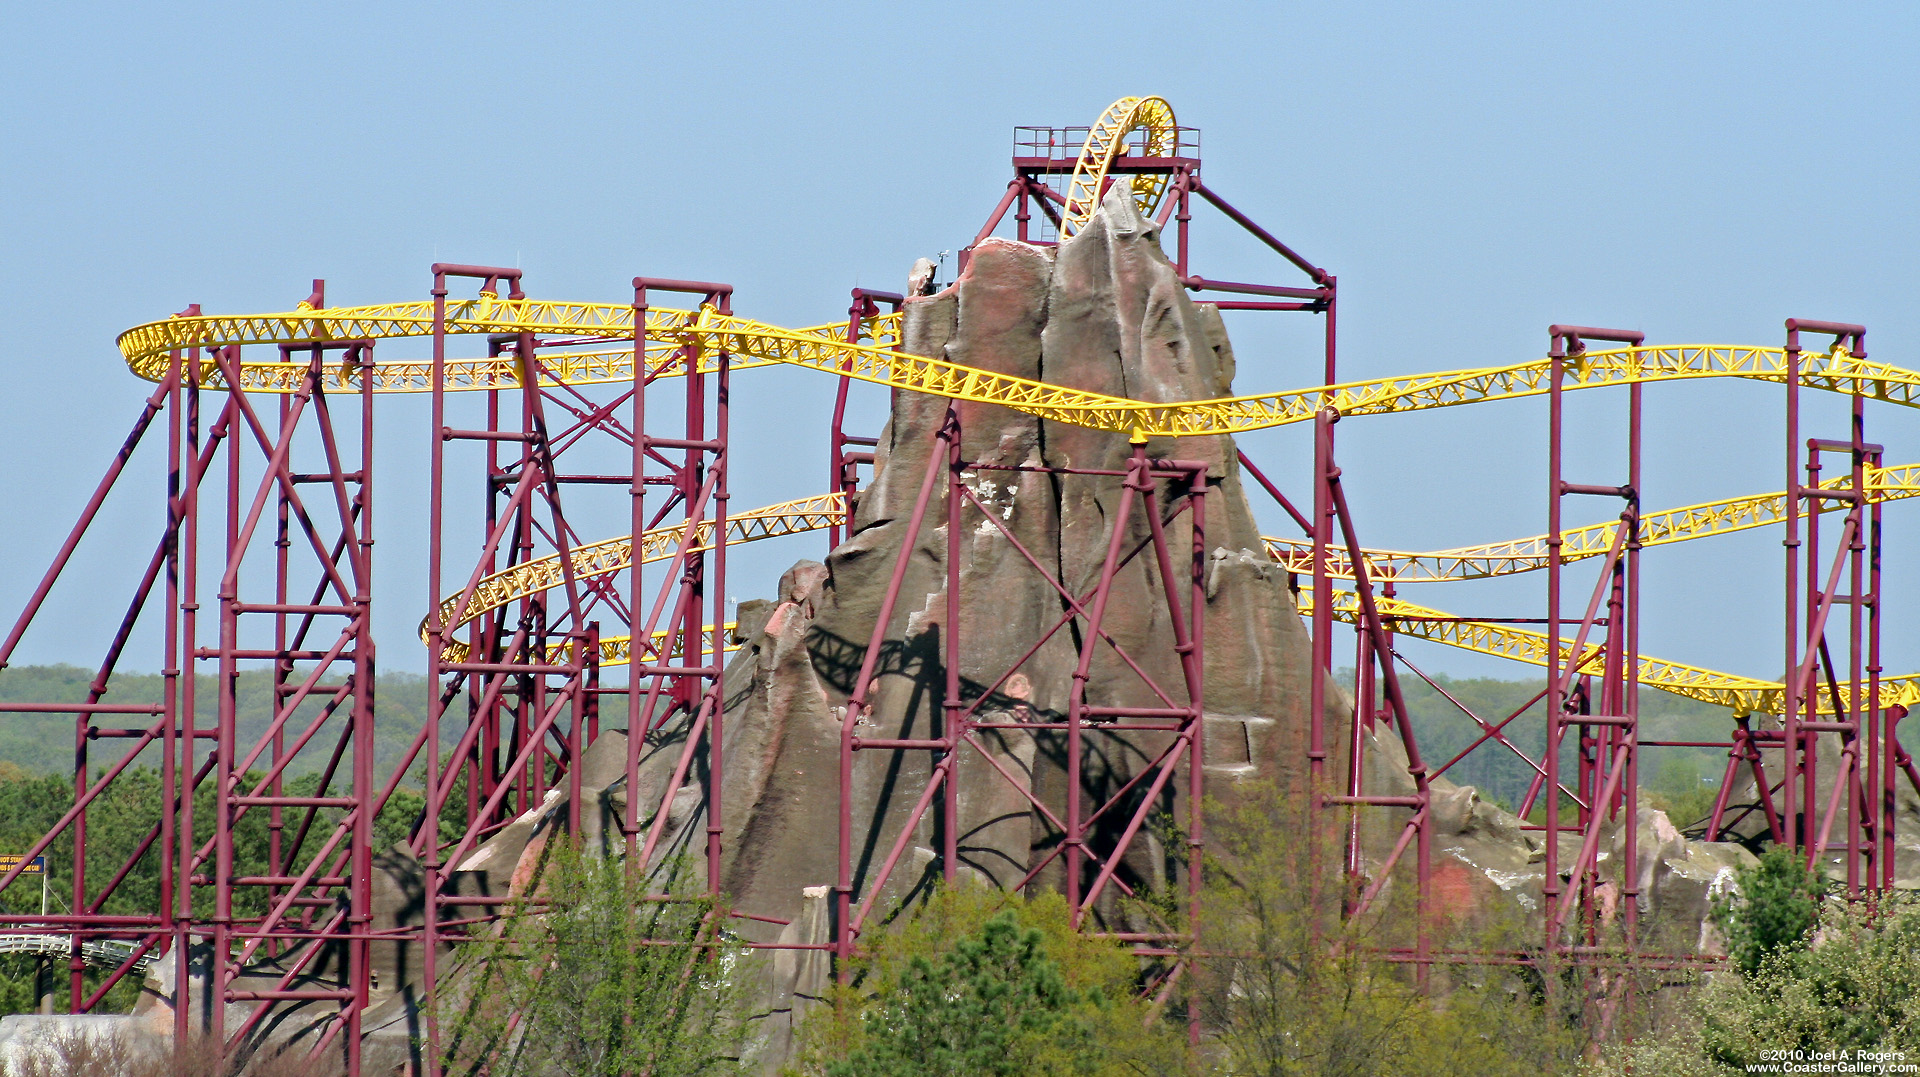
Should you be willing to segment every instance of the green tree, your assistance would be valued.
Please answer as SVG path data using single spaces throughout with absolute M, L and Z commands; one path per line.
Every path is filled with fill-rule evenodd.
M 868 940 L 869 950 L 855 962 L 855 982 L 815 1009 L 801 1026 L 793 1072 L 811 1077 L 890 1077 L 897 1075 L 1088 1075 L 1092 1077 L 1189 1072 L 1194 1068 L 1183 1035 L 1140 993 L 1141 963 L 1125 946 L 1076 930 L 1064 898 L 1048 892 L 1029 899 L 986 887 L 939 887 L 920 905 Z
M 589 1077 L 644 1073 L 659 1077 L 702 1077 L 735 1069 L 741 1022 L 732 978 L 740 955 L 724 937 L 725 910 L 706 897 L 653 895 L 645 878 L 629 873 L 620 861 L 597 856 L 557 838 L 531 900 L 507 912 L 494 937 L 466 949 L 465 989 L 441 1021 L 452 1033 L 450 1072 L 486 1073 L 498 1077 L 556 1074 Z
M 1750 972 L 1731 970 L 1711 975 L 1696 989 L 1684 1017 L 1661 1035 L 1610 1050 L 1591 1070 L 1592 1074 L 1662 1073 L 1680 1077 L 1716 1077 L 1753 1072 L 1752 1067 L 1767 1061 L 1762 1052 L 1904 1052 L 1909 1062 L 1920 1056 L 1920 905 L 1908 894 L 1890 894 L 1872 903 L 1825 902 L 1814 927 L 1800 944 L 1775 946 Z
M 844 1060 L 827 1066 L 828 1077 L 902 1077 L 917 1073 L 929 1077 L 998 1077 L 1032 1073 L 1036 1054 L 1091 1055 L 1097 1048 L 1090 1031 L 1072 1012 L 1082 996 L 1067 987 L 1056 963 L 1047 958 L 1041 931 L 1021 928 L 1010 911 L 990 919 L 977 935 L 961 938 L 937 965 L 916 954 L 895 985 L 893 1004 L 869 1008 L 865 1015 L 867 1043 Z
M 1805 855 L 1797 849 L 1776 846 L 1764 852 L 1757 867 L 1737 871 L 1731 893 L 1715 900 L 1713 916 L 1727 938 L 1732 965 L 1744 976 L 1755 976 L 1769 957 L 1805 947 L 1817 923 L 1826 882 L 1807 865 Z
M 107 914 L 151 913 L 161 906 L 161 847 L 155 832 L 161 803 L 159 774 L 149 767 L 128 767 L 87 809 L 86 899 Z M 67 775 L 21 776 L 0 775 L 0 852 L 19 854 L 28 851 L 74 804 L 73 779 Z M 269 863 L 269 815 L 265 809 L 253 809 L 232 829 L 236 875 L 266 874 Z M 50 874 L 48 895 L 51 912 L 67 913 L 73 905 L 73 827 L 67 828 L 45 850 Z M 33 1009 L 35 957 L 0 956 L 0 1006 L 14 1013 Z M 0 911 L 14 913 L 38 912 L 41 900 L 41 880 L 22 875 L 0 897 Z M 194 798 L 194 847 L 206 847 L 215 832 L 212 783 L 202 782 Z M 96 1008 L 103 1013 L 130 1008 L 138 996 L 140 977 L 124 977 Z M 236 896 L 235 911 L 241 915 L 258 915 L 266 911 L 266 895 L 261 888 L 244 888 Z M 64 1006 L 69 983 L 64 960 L 56 959 L 55 991 Z M 190 890 L 197 910 L 211 907 L 212 888 L 195 886 Z M 89 967 L 83 978 L 86 991 L 95 988 L 106 970 Z M 314 775 L 288 782 L 291 792 L 306 792 L 316 784 Z M 132 866 L 118 886 L 102 898 L 106 886 L 130 861 Z

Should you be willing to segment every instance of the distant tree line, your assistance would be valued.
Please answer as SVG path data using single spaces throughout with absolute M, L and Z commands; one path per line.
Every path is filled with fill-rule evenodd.
M 71 665 L 23 665 L 0 669 L 0 760 L 32 773 L 73 773 L 73 718 L 69 715 L 5 711 L 6 702 L 65 703 L 85 701 L 93 676 L 93 670 Z M 428 703 L 427 678 L 412 672 L 382 672 L 376 679 L 376 771 L 388 775 L 425 723 Z M 272 674 L 268 669 L 243 669 L 236 681 L 237 730 L 242 743 L 259 738 L 269 726 L 273 711 Z M 129 704 L 159 704 L 163 697 L 164 679 L 156 673 L 122 673 L 114 675 L 104 701 Z M 202 674 L 196 680 L 197 719 L 204 728 L 217 718 L 217 677 Z M 120 758 L 112 741 L 94 741 L 88 757 L 91 765 L 109 765 Z M 324 751 L 295 760 L 287 772 L 291 775 L 319 769 L 326 762 Z M 320 699 L 313 699 L 296 711 L 295 722 L 320 711 Z M 449 708 L 457 720 L 465 712 Z M 149 749 L 147 755 L 157 759 L 157 750 Z
M 1440 673 L 1432 676 L 1439 689 L 1403 671 L 1400 679 L 1424 757 L 1433 768 L 1445 763 L 1482 736 L 1484 730 L 1448 699 L 1449 695 L 1489 724 L 1497 724 L 1542 691 L 1545 679 L 1454 678 Z M 1644 748 L 1640 778 L 1644 803 L 1667 812 L 1675 824 L 1684 827 L 1706 818 L 1726 763 L 1726 750 L 1674 747 Z M 1643 739 L 1709 741 L 1729 739 L 1734 724 L 1727 709 L 1645 688 L 1638 695 Z M 1443 777 L 1457 784 L 1475 786 L 1485 799 L 1517 811 L 1536 772 L 1500 742 L 1488 740 L 1448 770 Z M 1500 734 L 1537 761 L 1544 759 L 1545 735 L 1542 704 L 1535 702 Z M 1562 766 L 1573 767 L 1575 747 L 1570 737 L 1563 743 Z

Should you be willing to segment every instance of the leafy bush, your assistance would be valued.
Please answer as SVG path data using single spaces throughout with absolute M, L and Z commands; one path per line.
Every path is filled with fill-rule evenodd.
M 1041 932 L 1022 928 L 1010 912 L 989 920 L 978 935 L 963 938 L 936 964 L 916 955 L 898 980 L 892 1005 L 870 1007 L 864 1015 L 866 1043 L 845 1059 L 826 1066 L 828 1077 L 891 1077 L 896 1074 L 959 1075 L 1010 1075 L 1030 1072 L 1032 1067 L 1022 1056 L 1038 1053 L 1035 1048 L 1072 1056 L 1091 1055 L 1096 1048 L 1089 1029 L 1071 1012 L 1083 998 L 1065 985 L 1057 965 L 1046 956 Z
M 706 897 L 676 896 L 664 901 L 649 893 L 648 879 L 627 871 L 621 861 L 599 857 L 561 841 L 549 856 L 533 900 L 507 913 L 493 939 L 469 947 L 466 986 L 441 1023 L 451 1034 L 449 1072 L 482 1072 L 498 1077 L 556 1074 L 575 1077 L 646 1072 L 657 1077 L 696 1077 L 728 1071 L 736 1066 L 739 1023 L 731 975 L 738 955 L 723 938 L 724 910 Z
M 1802 851 L 1781 846 L 1767 850 L 1756 867 L 1737 871 L 1732 892 L 1715 900 L 1713 916 L 1728 940 L 1730 959 L 1742 976 L 1755 976 L 1769 957 L 1805 947 L 1819 918 L 1819 905 L 1826 886 L 1819 874 L 1808 867 Z
M 1692 999 L 1687 1018 L 1663 1036 L 1611 1051 L 1594 1069 L 1595 1073 L 1659 1073 L 1680 1076 L 1745 1074 L 1766 1060 L 1762 1052 L 1904 1052 L 1910 1061 L 1920 1057 L 1920 906 L 1911 896 L 1885 895 L 1873 904 L 1826 903 L 1811 931 L 1800 937 L 1784 930 L 1777 938 L 1802 940 L 1773 947 L 1750 972 L 1733 969 L 1709 977 Z M 1788 887 L 1787 894 L 1805 893 Z
M 985 888 L 938 889 L 923 906 L 888 930 L 875 933 L 869 952 L 857 961 L 857 981 L 814 1010 L 803 1024 L 793 1072 L 818 1077 L 918 1077 L 1175 1074 L 1192 1069 L 1184 1037 L 1139 996 L 1140 963 L 1124 946 L 1074 930 L 1065 899 L 1049 892 L 1030 899 Z

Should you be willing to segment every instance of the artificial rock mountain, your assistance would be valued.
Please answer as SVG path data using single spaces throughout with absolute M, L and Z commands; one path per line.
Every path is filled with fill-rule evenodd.
M 725 672 L 723 889 L 736 908 L 792 922 L 785 928 L 747 922 L 739 930 L 760 940 L 830 942 L 828 897 L 837 869 L 838 758 L 844 709 L 898 558 L 910 558 L 860 737 L 923 738 L 939 734 L 948 547 L 944 499 L 935 496 L 909 551 L 911 514 L 949 402 L 898 390 L 847 539 L 821 563 L 803 560 L 785 573 L 772 600 L 742 603 L 735 636 L 742 647 Z M 905 351 L 1033 380 L 1147 401 L 1183 401 L 1231 394 L 1236 362 L 1217 308 L 1192 302 L 1160 247 L 1156 228 L 1117 187 L 1083 231 L 1054 248 L 987 239 L 952 286 L 905 303 Z M 1150 441 L 1149 456 L 1206 461 L 1204 736 L 1207 793 L 1224 800 L 1254 780 L 1301 792 L 1307 788 L 1309 641 L 1283 572 L 1265 556 L 1230 436 Z M 1063 714 L 1077 655 L 1072 637 L 1060 632 L 1002 682 L 1000 677 L 1064 612 L 1061 596 L 1015 547 L 1016 541 L 1068 590 L 1083 595 L 1097 576 L 1121 493 L 1117 478 L 973 469 L 963 478 L 1006 531 L 969 516 L 959 550 L 961 680 L 975 695 L 998 683 L 976 715 L 983 721 L 1043 720 Z M 1028 797 L 1063 815 L 1067 769 L 1062 735 L 981 733 L 982 751 L 963 751 L 957 772 L 959 876 L 1015 884 L 1054 851 L 1062 835 Z M 1543 874 L 1540 842 L 1470 788 L 1435 781 L 1435 891 L 1450 906 L 1537 910 Z M 986 403 L 957 406 L 963 459 L 981 464 L 1119 469 L 1131 450 L 1125 437 L 1042 419 Z M 1642 901 L 1698 937 L 1709 894 L 1747 854 L 1735 846 L 1689 842 L 1658 812 L 1642 811 L 1639 842 Z M 935 766 L 932 752 L 857 752 L 853 783 L 854 892 L 864 895 Z M 1104 627 L 1158 685 L 1182 685 L 1157 567 L 1145 556 L 1129 562 L 1117 578 Z M 788 951 L 766 958 L 761 1040 L 769 1062 L 784 1056 L 794 1019 L 826 988 L 827 962 L 819 951 Z M 1091 732 L 1082 753 L 1083 797 L 1100 804 L 1164 749 L 1164 735 Z M 927 812 L 874 907 L 894 909 L 940 874 L 936 812 Z M 542 835 L 566 818 L 558 802 L 473 864 L 525 878 Z M 1114 706 L 1153 706 L 1148 686 L 1101 646 L 1091 672 L 1089 699 Z M 1121 872 L 1134 887 L 1171 884 L 1184 855 L 1151 832 L 1135 844 Z M 659 804 L 685 732 L 671 727 L 646 744 L 638 794 L 644 809 Z M 1364 741 L 1376 793 L 1411 793 L 1401 746 L 1384 729 Z M 705 826 L 705 789 L 691 785 L 668 807 L 675 851 L 697 852 Z M 1343 694 L 1327 704 L 1328 775 L 1343 775 L 1353 707 Z M 606 834 L 625 805 L 624 778 L 605 785 L 595 834 Z M 1370 862 L 1379 864 L 1398 825 L 1369 831 Z M 1163 796 L 1172 818 L 1184 818 L 1184 773 Z M 1178 516 L 1169 523 L 1171 547 L 1185 550 L 1191 522 Z M 1114 928 L 1138 928 L 1115 902 L 1099 910 Z M 1058 857 L 1036 877 L 1056 888 L 1062 879 Z M 1602 851 L 1603 871 L 1619 857 L 1617 832 Z M 1124 525 L 1145 534 L 1137 510 Z

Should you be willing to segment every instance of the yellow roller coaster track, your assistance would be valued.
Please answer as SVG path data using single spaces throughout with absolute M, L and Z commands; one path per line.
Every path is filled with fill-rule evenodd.
M 790 364 L 894 388 L 1007 407 L 1039 417 L 1126 435 L 1133 439 L 1227 434 L 1307 422 L 1326 406 L 1346 415 L 1398 413 L 1547 393 L 1549 360 L 1190 402 L 1145 402 L 1057 386 L 894 351 L 884 344 L 853 344 L 818 331 L 785 329 L 715 312 L 648 309 L 648 339 L 704 351 L 727 351 L 753 365 Z M 119 344 L 133 372 L 152 381 L 164 376 L 171 351 L 229 344 L 304 344 L 431 335 L 433 327 L 431 304 L 418 302 L 249 316 L 188 316 L 148 323 L 123 333 Z M 1725 345 L 1677 345 L 1588 352 L 1567 364 L 1565 387 L 1573 390 L 1624 384 L 1729 377 L 1783 382 L 1787 369 L 1784 349 Z M 482 298 L 448 304 L 447 331 L 460 334 L 553 333 L 604 340 L 632 337 L 632 308 L 619 305 Z M 1854 356 L 1839 346 L 1801 356 L 1801 383 L 1811 388 L 1850 393 L 1903 406 L 1920 406 L 1920 373 Z M 570 369 L 564 353 L 553 358 L 552 379 L 574 383 L 631 379 L 631 357 L 602 349 Z M 518 375 L 496 360 L 471 360 L 447 373 L 448 388 L 483 389 L 516 385 Z M 303 364 L 249 363 L 240 369 L 244 387 L 286 392 L 302 378 Z M 430 363 L 379 363 L 376 390 L 419 392 L 430 378 Z M 342 387 L 357 387 L 343 367 L 333 377 Z
M 198 319 L 207 324 L 175 325 L 197 319 L 176 318 L 137 327 L 119 338 L 131 370 L 150 382 L 166 373 L 171 349 L 268 342 L 287 346 L 431 336 L 431 304 L 398 304 L 378 307 L 332 308 L 315 313 L 311 307 L 284 314 Z M 632 339 L 630 311 L 626 323 L 613 337 L 597 336 L 540 351 L 542 384 L 576 386 L 632 382 L 633 347 L 581 347 L 583 341 Z M 456 358 L 445 361 L 444 386 L 450 391 L 479 391 L 520 388 L 519 364 L 513 355 L 482 358 Z M 654 309 L 649 316 L 648 367 L 659 377 L 682 375 L 685 337 L 665 332 L 667 326 L 696 317 L 695 312 Z M 306 362 L 267 362 L 244 360 L 237 366 L 242 389 L 252 392 L 289 393 L 298 389 L 306 376 Z M 372 364 L 374 391 L 381 393 L 420 393 L 432 390 L 430 360 L 386 360 Z M 899 340 L 900 314 L 892 313 L 863 320 L 861 327 L 877 348 L 892 348 Z M 358 391 L 360 378 L 354 369 L 335 362 L 324 372 L 322 386 L 330 391 Z M 449 317 L 450 333 L 508 332 L 472 326 L 509 326 L 512 321 Z M 198 362 L 200 384 L 224 388 L 225 378 L 216 363 L 203 359 Z M 492 313 L 491 300 L 449 303 L 450 314 L 484 315 Z M 845 322 L 802 328 L 795 333 L 831 338 L 845 332 Z M 730 366 L 734 371 L 776 365 L 775 360 L 735 357 Z M 710 374 L 718 368 L 711 352 L 696 352 L 696 368 Z M 579 308 L 587 304 L 547 304 Z
M 1547 535 L 1430 552 L 1365 549 L 1368 576 L 1377 582 L 1422 583 L 1482 579 L 1543 569 L 1547 562 Z M 1755 528 L 1778 522 L 1784 517 L 1785 492 L 1720 500 L 1644 515 L 1640 527 L 1642 545 L 1651 547 Z M 1920 463 L 1870 470 L 1865 481 L 1872 501 L 1891 501 L 1920 496 Z M 1612 547 L 1620 522 L 1611 522 L 1563 531 L 1562 558 L 1566 563 L 1606 555 Z M 1304 539 L 1263 537 L 1268 556 L 1291 571 L 1304 574 L 1313 572 L 1312 544 Z M 1331 551 L 1329 574 L 1337 579 L 1353 579 L 1353 568 L 1344 548 Z M 1822 482 L 1825 489 L 1844 489 L 1851 480 L 1843 476 Z M 1822 511 L 1835 511 L 1847 507 L 1839 501 L 1822 501 Z
M 1111 105 L 1090 130 L 1069 182 L 1060 227 L 1062 239 L 1076 234 L 1086 225 L 1098 207 L 1110 166 L 1122 150 L 1126 136 L 1136 130 L 1146 131 L 1146 157 L 1171 157 L 1177 146 L 1177 124 L 1170 104 L 1160 97 L 1125 97 Z M 1168 176 L 1164 173 L 1139 173 L 1132 178 L 1132 194 L 1143 216 L 1152 217 L 1164 194 Z
M 1370 577 L 1378 582 L 1441 582 L 1495 577 L 1537 570 L 1545 566 L 1545 535 L 1436 552 L 1365 550 Z M 1643 545 L 1665 545 L 1778 523 L 1784 512 L 1784 492 L 1773 492 L 1652 513 L 1642 518 Z M 482 577 L 457 622 L 448 624 L 460 602 L 458 594 L 442 601 L 435 616 L 444 630 L 457 629 L 504 606 L 561 585 L 564 579 L 558 555 L 547 555 Z M 835 492 L 762 507 L 728 519 L 729 544 L 826 529 L 845 516 L 845 496 Z M 584 578 L 624 571 L 634 563 L 630 535 L 576 547 L 572 552 L 573 575 Z M 1892 501 L 1920 495 L 1920 463 L 1873 470 L 1866 479 L 1871 500 Z M 1611 548 L 1618 521 L 1563 532 L 1563 560 L 1576 561 L 1606 554 Z M 1313 571 L 1311 545 L 1300 539 L 1262 537 L 1268 556 L 1295 573 L 1307 574 Z M 652 563 L 671 557 L 681 542 L 683 527 L 671 524 L 642 535 L 640 563 Z M 1343 551 L 1335 551 L 1328 573 L 1336 579 L 1352 579 L 1351 565 Z M 710 549 L 712 523 L 698 526 L 692 551 Z M 1839 477 L 1821 484 L 1828 489 L 1841 489 L 1848 480 Z M 1822 507 L 1830 512 L 1844 506 L 1829 500 Z M 431 617 L 420 626 L 425 640 Z
M 1547 360 L 1197 401 L 1153 402 L 1107 396 L 901 353 L 898 314 L 864 321 L 870 343 L 847 343 L 842 324 L 786 329 L 703 309 L 648 308 L 646 363 L 662 377 L 686 368 L 715 369 L 715 355 L 727 352 L 733 369 L 784 364 L 824 371 L 896 389 L 1004 406 L 1030 415 L 1128 436 L 1131 440 L 1229 434 L 1306 422 L 1330 407 L 1343 416 L 1397 413 L 1545 394 L 1550 386 Z M 149 381 L 164 378 L 177 353 L 189 353 L 202 385 L 221 386 L 225 372 L 199 350 L 230 345 L 300 345 L 430 337 L 437 327 L 432 302 L 418 302 L 233 316 L 186 315 L 135 326 L 118 339 L 129 368 Z M 631 305 L 508 299 L 487 295 L 448 303 L 440 327 L 451 336 L 535 333 L 548 338 L 540 356 L 543 383 L 578 385 L 632 381 L 634 317 Z M 1590 351 L 1566 361 L 1563 385 L 1572 390 L 1624 384 L 1729 377 L 1782 383 L 1788 370 L 1784 349 L 1725 345 L 1675 345 Z M 1145 129 L 1145 152 L 1156 157 L 1176 152 L 1178 135 L 1171 107 L 1159 97 L 1121 99 L 1092 128 L 1071 180 L 1062 233 L 1070 236 L 1090 218 L 1112 163 L 1133 131 Z M 1536 569 L 1545 561 L 1543 536 L 1429 553 L 1367 551 L 1376 578 L 1407 582 L 1486 577 Z M 1855 357 L 1837 344 L 1831 350 L 1801 355 L 1801 384 L 1905 406 L 1920 405 L 1920 373 Z M 1781 516 L 1782 494 L 1700 504 L 1643 518 L 1643 539 L 1649 546 L 1760 526 Z M 1642 683 L 1748 712 L 1775 709 L 1780 685 L 1647 659 Z M 1536 663 L 1546 654 L 1545 636 L 1493 624 L 1406 620 L 1403 633 Z M 823 527 L 846 508 L 831 495 L 778 505 L 728 520 L 729 541 L 746 541 Z M 551 556 L 484 578 L 460 619 L 460 624 L 558 583 L 558 560 Z M 449 391 L 521 388 L 516 357 L 447 360 L 441 385 Z M 242 359 L 233 367 L 242 390 L 287 393 L 302 386 L 306 363 Z M 366 370 L 375 392 L 421 392 L 433 389 L 430 361 L 381 359 Z M 630 537 L 573 550 L 576 572 L 598 574 L 630 567 L 635 557 Z M 1879 470 L 1870 482 L 1880 500 L 1920 493 L 1920 475 L 1912 466 Z M 1610 546 L 1617 523 L 1568 531 L 1568 560 L 1600 555 Z M 642 535 L 641 563 L 668 556 L 683 538 L 678 527 Z M 1166 176 L 1141 174 L 1131 180 L 1135 201 L 1150 214 L 1164 193 Z M 362 371 L 334 363 L 323 374 L 323 389 L 358 390 Z M 1268 554 L 1303 572 L 1301 544 L 1268 538 Z M 1920 694 L 1914 677 L 1886 681 L 1889 702 Z M 608 660 L 626 661 L 628 641 L 608 637 L 601 646 Z M 1400 601 L 1389 610 L 1410 618 L 1437 615 Z M 649 653 L 681 646 L 656 638 Z M 444 622 L 455 612 L 451 601 L 434 614 Z
M 558 554 L 523 562 L 481 578 L 463 610 L 458 595 L 445 599 L 421 626 L 420 637 L 427 640 L 429 627 L 436 619 L 448 633 L 513 602 L 560 586 L 565 578 Z M 733 544 L 822 529 L 843 520 L 846 509 L 844 494 L 834 492 L 768 506 L 727 518 L 727 542 Z M 573 573 L 581 579 L 621 572 L 635 564 L 632 536 L 621 536 L 572 549 Z M 652 563 L 673 557 L 681 544 L 685 526 L 673 525 L 642 533 L 639 563 Z M 711 549 L 713 522 L 697 524 L 690 552 Z M 447 645 L 448 661 L 464 661 L 465 645 L 450 640 Z M 606 662 L 625 661 L 624 650 L 617 657 L 605 652 Z M 616 638 L 624 643 L 625 637 L 607 637 L 602 650 Z
M 1546 634 L 1501 624 L 1457 619 L 1439 610 L 1381 596 L 1375 598 L 1379 612 L 1391 616 L 1396 634 L 1544 667 L 1547 650 Z M 1780 714 L 1782 683 L 1716 671 L 1643 655 L 1639 663 L 1639 683 L 1648 688 L 1731 709 L 1735 715 Z M 1920 706 L 1920 673 L 1884 678 L 1880 684 L 1881 706 Z M 603 665 L 626 664 L 631 641 L 626 637 L 605 637 L 601 643 Z M 1358 619 L 1358 597 L 1353 591 L 1335 593 L 1334 618 L 1350 625 Z M 666 633 L 655 633 L 648 653 L 656 657 L 677 652 L 679 639 L 671 649 L 664 648 Z M 1834 714 L 1833 698 L 1823 689 L 1817 693 L 1817 712 Z M 549 650 L 548 661 L 563 662 L 570 659 L 570 646 L 563 643 Z M 1573 642 L 1561 637 L 1559 653 L 1563 667 L 1573 660 Z M 1299 613 L 1309 617 L 1314 610 L 1311 595 L 1304 591 L 1299 596 Z M 464 645 L 449 645 L 449 661 L 464 658 Z M 731 622 L 723 628 L 730 634 L 735 627 Z
M 1383 596 L 1377 599 L 1382 612 L 1395 615 L 1398 633 L 1485 654 L 1544 666 L 1547 637 L 1542 633 L 1492 623 L 1459 620 L 1438 611 Z M 1640 682 L 1646 686 L 1733 709 L 1737 714 L 1778 712 L 1781 684 L 1642 656 Z M 1365 550 L 1369 566 L 1414 566 L 1458 575 L 1400 575 L 1400 581 L 1434 582 L 1495 576 L 1535 570 L 1543 564 L 1544 552 L 1533 552 L 1540 537 L 1424 554 Z M 1660 529 L 1649 544 L 1678 542 L 1762 526 L 1779 520 L 1784 496 L 1777 492 L 1656 513 L 1643 518 L 1643 526 Z M 825 529 L 846 511 L 843 496 L 832 493 L 768 506 L 728 519 L 728 543 L 746 542 Z M 563 578 L 557 556 L 548 556 L 483 577 L 453 628 L 458 628 L 513 602 L 559 586 Z M 634 563 L 631 537 L 625 536 L 574 549 L 574 573 L 581 577 L 618 572 Z M 1895 500 L 1920 494 L 1920 465 L 1905 465 L 1872 471 L 1867 482 L 1873 500 Z M 1566 532 L 1570 559 L 1603 555 L 1611 547 L 1613 523 Z M 643 534 L 640 562 L 656 562 L 671 557 L 681 542 L 683 528 L 669 525 Z M 1920 703 L 1920 673 L 1882 681 L 1882 705 Z M 1266 549 L 1285 551 L 1274 559 L 1294 571 L 1311 572 L 1311 558 L 1301 562 L 1295 541 L 1267 537 Z M 602 639 L 602 664 L 613 665 L 628 662 L 630 640 L 615 636 Z M 1351 591 L 1336 594 L 1334 616 L 1351 624 L 1357 615 L 1357 598 Z M 459 607 L 458 596 L 442 601 L 436 615 L 444 626 Z M 464 643 L 448 641 L 447 660 L 463 661 L 468 653 Z M 694 550 L 709 548 L 711 523 L 696 530 Z M 564 662 L 570 652 L 564 643 L 551 650 L 550 659 Z M 663 654 L 664 633 L 656 633 L 649 654 Z M 1301 613 L 1311 614 L 1311 596 L 1301 593 Z M 1344 559 L 1335 566 L 1334 576 L 1351 575 Z M 1562 641 L 1562 659 L 1571 658 L 1571 641 Z M 1832 700 L 1821 698 L 1822 713 L 1832 713 Z M 1838 488 L 1843 480 L 1828 480 L 1827 487 Z M 1488 555 L 1473 551 L 1512 551 Z
M 649 643 L 642 653 L 643 661 L 657 661 L 682 652 L 684 641 L 678 632 L 657 631 L 651 634 Z M 625 665 L 631 660 L 631 638 L 627 636 L 607 636 L 600 640 L 600 665 Z M 566 664 L 573 660 L 573 640 L 563 640 L 546 646 L 543 661 L 554 664 Z M 446 661 L 451 663 L 464 662 L 470 653 L 468 644 L 458 641 L 448 641 L 443 652 Z M 720 627 L 728 639 L 724 652 L 729 653 L 739 649 L 732 641 L 732 634 L 737 627 L 737 622 L 727 622 Z M 702 635 L 712 632 L 712 625 L 702 627 Z
M 1380 614 L 1393 618 L 1394 632 L 1488 655 L 1540 666 L 1546 665 L 1548 635 L 1508 625 L 1458 619 L 1445 612 L 1378 595 L 1375 600 Z M 1780 713 L 1782 683 L 1714 671 L 1643 655 L 1639 663 L 1639 683 L 1643 686 L 1732 709 L 1735 714 Z M 1920 702 L 1920 674 L 1907 674 L 1881 680 L 1881 706 L 1899 704 L 1911 707 Z M 1344 590 L 1334 595 L 1333 616 L 1338 620 L 1351 624 L 1358 619 L 1358 595 Z M 1557 650 L 1563 666 L 1574 658 L 1572 641 L 1562 637 Z M 1825 690 L 1818 693 L 1819 713 L 1834 713 L 1833 701 Z M 1312 594 L 1303 590 L 1297 598 L 1302 615 L 1312 614 Z

